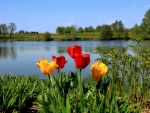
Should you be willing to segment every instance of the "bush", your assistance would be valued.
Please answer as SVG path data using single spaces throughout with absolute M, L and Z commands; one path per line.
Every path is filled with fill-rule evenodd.
M 48 32 L 44 33 L 45 42 L 46 41 L 51 41 L 52 39 L 51 38 L 51 34 Z
M 100 34 L 100 39 L 105 40 L 106 40 L 110 39 L 113 35 L 113 33 L 110 26 L 108 25 L 104 25 L 101 27 Z

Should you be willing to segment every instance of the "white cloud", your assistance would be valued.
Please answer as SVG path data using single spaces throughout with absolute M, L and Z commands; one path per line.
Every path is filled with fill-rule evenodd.
M 114 21 L 106 23 L 109 25 L 110 25 L 116 21 L 115 19 Z
M 145 5 L 148 7 L 150 7 L 150 4 Z
M 140 20 L 141 20 L 145 17 L 141 17 Z
M 69 17 L 69 19 L 73 19 L 73 17 Z
M 65 24 L 69 24 L 70 25 L 74 24 L 74 23 L 70 21 L 71 22 L 65 22 Z
M 135 8 L 137 6 L 134 5 L 131 7 Z

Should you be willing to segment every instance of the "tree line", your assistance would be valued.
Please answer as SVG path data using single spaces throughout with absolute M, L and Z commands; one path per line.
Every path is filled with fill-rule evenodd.
M 83 28 L 82 27 L 78 27 L 74 25 L 65 27 L 63 26 L 59 26 L 56 28 L 56 32 L 59 34 L 64 34 L 68 37 L 75 38 L 77 37 L 78 33 L 90 33 L 99 32 L 100 34 L 100 39 L 113 39 L 111 38 L 120 39 L 139 38 L 146 39 L 150 39 L 150 9 L 148 9 L 145 14 L 140 25 L 139 26 L 136 22 L 134 26 L 134 27 L 129 29 L 124 27 L 124 25 L 122 21 L 121 20 L 117 20 L 110 25 L 105 24 L 101 25 L 99 25 L 95 28 L 94 28 L 91 26 Z M 16 27 L 15 23 L 11 23 L 7 26 L 6 24 L 0 24 L 0 37 L 5 37 L 6 34 L 9 34 L 10 37 L 15 33 Z M 38 32 L 37 31 L 33 31 L 29 32 L 27 31 L 21 30 L 17 33 L 26 34 L 38 34 Z M 50 33 L 49 32 L 45 32 L 45 36 L 48 37 L 50 37 Z M 129 34 L 130 32 L 130 36 L 129 38 Z M 49 41 L 49 38 L 45 38 L 48 39 Z
M 11 39 L 12 34 L 15 32 L 16 28 L 16 27 L 15 23 L 11 23 L 7 26 L 6 24 L 0 24 L 0 37 L 5 37 L 6 34 L 9 34 Z
M 83 33 L 92 32 L 90 33 L 96 32 L 100 32 L 100 39 L 108 39 L 113 38 L 117 39 L 121 38 L 124 39 L 135 38 L 139 37 L 137 38 L 148 39 L 146 38 L 150 39 L 150 9 L 148 9 L 145 14 L 143 19 L 142 20 L 141 24 L 139 26 L 136 22 L 134 26 L 135 27 L 128 29 L 130 28 L 125 28 L 123 22 L 121 20 L 117 20 L 110 25 L 104 24 L 100 26 L 100 25 L 95 28 L 94 28 L 91 26 L 83 28 L 81 27 L 77 28 L 76 26 L 66 26 L 68 27 L 59 26 L 56 28 L 56 32 L 60 34 L 65 34 L 77 36 L 77 33 Z M 130 31 L 130 36 L 132 37 L 129 37 L 129 33 Z
M 95 29 L 91 26 L 83 28 L 81 27 L 77 28 L 76 26 L 72 26 L 68 27 L 70 26 L 65 27 L 61 26 L 63 27 L 58 26 L 60 27 L 57 27 L 56 32 L 60 34 L 66 34 L 71 35 L 73 38 L 74 36 L 75 38 L 75 33 L 77 36 L 77 33 L 81 33 L 90 32 L 88 33 L 92 32 L 90 33 L 96 32 L 100 32 L 100 35 L 101 39 L 108 39 L 114 35 L 114 37 L 118 38 L 122 37 L 124 38 L 128 38 L 128 29 L 124 28 L 124 25 L 122 21 L 120 19 L 119 21 L 117 20 L 113 23 L 111 24 L 113 25 L 109 25 L 105 24 L 101 26 L 97 26 Z M 72 35 L 74 35 L 73 37 Z

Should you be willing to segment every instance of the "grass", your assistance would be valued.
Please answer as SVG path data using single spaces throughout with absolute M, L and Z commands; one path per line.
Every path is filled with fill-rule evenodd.
M 136 45 L 129 46 L 136 50 L 136 56 L 132 56 L 126 52 L 128 47 L 122 48 L 118 51 L 115 47 L 105 48 L 99 46 L 95 48 L 95 53 L 101 55 L 96 60 L 103 62 L 107 65 L 108 69 L 107 75 L 101 79 L 98 83 L 94 82 L 90 75 L 84 78 L 80 77 L 80 73 L 70 71 L 67 75 L 63 70 L 59 73 L 57 78 L 55 75 L 51 75 L 50 79 L 39 79 L 38 76 L 33 75 L 27 76 L 23 75 L 17 76 L 8 75 L 0 76 L 0 112 L 5 113 L 11 112 L 15 113 L 18 112 L 25 113 L 29 112 L 54 113 L 134 113 L 140 113 L 146 109 L 149 105 L 150 95 L 149 96 L 150 82 L 150 49 L 141 50 L 137 49 L 140 47 L 140 43 Z
M 9 34 L 8 36 L 7 34 L 5 38 L 1 38 L 0 41 L 45 41 L 44 34 L 40 33 L 41 34 L 16 34 L 12 35 L 12 38 L 9 38 Z M 78 38 L 76 39 L 81 40 L 87 40 L 85 39 L 90 40 L 92 39 L 93 40 L 97 40 L 99 36 L 99 33 L 80 33 L 79 35 L 78 33 Z M 71 38 L 67 38 L 68 36 L 64 34 L 55 34 L 51 33 L 51 38 L 56 41 L 67 40 Z
M 62 34 L 52 33 L 51 34 L 51 40 L 58 41 L 63 41 L 78 40 L 99 40 L 100 34 L 99 32 L 86 32 L 82 33 L 78 33 L 76 38 L 74 39 L 71 38 L 71 35 Z M 5 38 L 0 38 L 0 41 L 45 41 L 44 34 L 45 33 L 41 33 L 37 34 L 13 34 L 11 38 L 10 38 L 8 34 L 7 34 Z M 126 40 L 131 39 L 134 39 L 138 36 L 133 35 L 132 32 L 127 33 L 129 34 L 128 38 Z M 118 39 L 118 38 L 113 37 L 109 39 L 112 40 L 125 40 L 124 38 L 123 37 Z M 150 35 L 149 35 L 143 40 L 150 40 Z

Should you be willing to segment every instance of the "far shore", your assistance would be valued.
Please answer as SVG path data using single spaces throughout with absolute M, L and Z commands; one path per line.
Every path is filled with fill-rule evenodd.
M 49 40 L 47 41 L 95 41 L 102 40 L 98 37 L 100 37 L 100 33 L 99 32 L 96 32 L 92 33 L 78 33 L 77 37 L 76 38 L 72 38 L 71 35 L 62 34 L 52 33 L 51 32 L 51 36 Z M 40 34 L 13 34 L 12 37 L 9 37 L 8 33 L 5 37 L 0 37 L 0 42 L 7 41 L 45 41 L 44 34 L 42 33 L 38 33 Z M 129 34 L 127 38 L 122 37 L 116 38 L 117 37 L 112 37 L 109 39 L 107 40 L 134 40 L 135 37 Z M 145 40 L 150 40 L 150 39 L 149 35 L 148 38 L 143 39 Z

